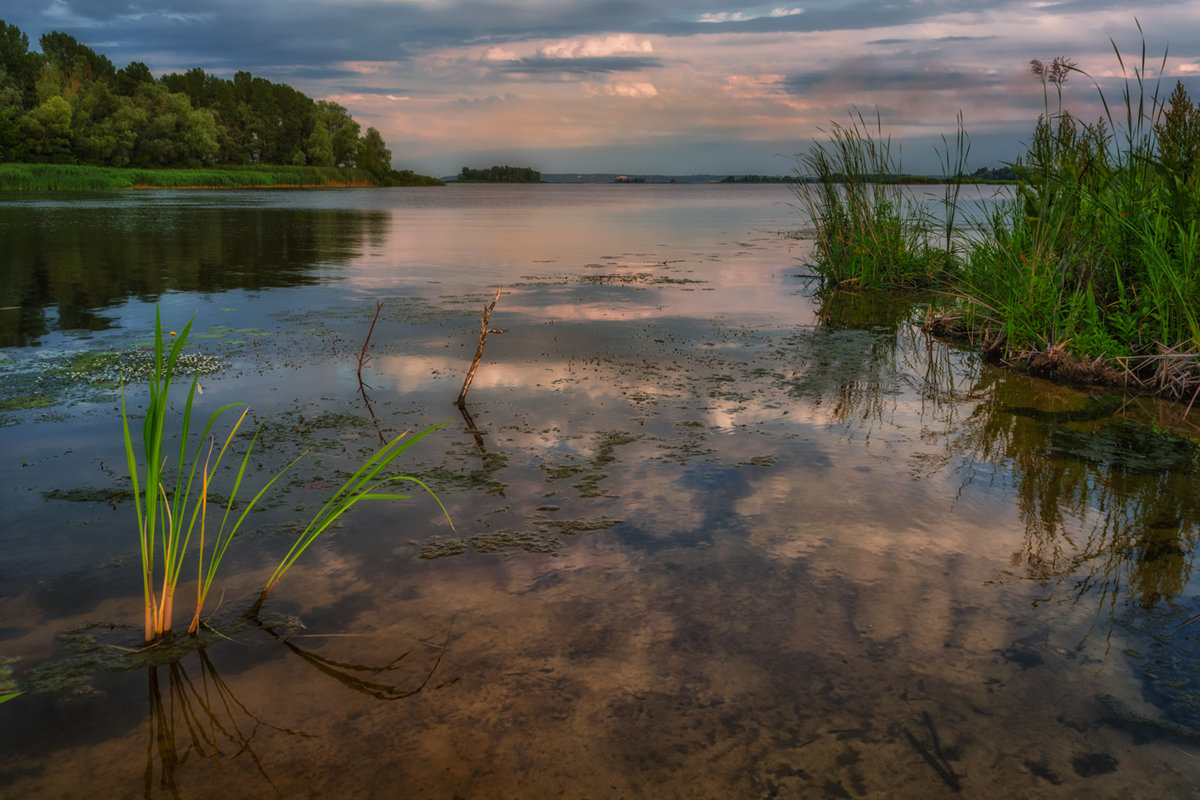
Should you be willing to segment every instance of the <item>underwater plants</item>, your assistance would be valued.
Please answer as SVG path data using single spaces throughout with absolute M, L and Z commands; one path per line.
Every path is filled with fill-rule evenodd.
M 164 339 L 160 316 L 156 308 L 153 369 L 148 380 L 149 398 L 142 426 L 143 465 L 140 469 L 123 388 L 121 407 L 124 443 L 138 523 L 145 609 L 145 641 L 150 642 L 171 636 L 176 591 L 194 538 L 197 584 L 196 602 L 188 633 L 196 636 L 205 602 L 227 548 L 252 509 L 276 482 L 303 454 L 272 476 L 249 501 L 239 506 L 237 498 L 258 433 L 254 435 L 236 470 L 233 485 L 223 509 L 214 509 L 212 516 L 222 515 L 215 535 L 209 535 L 210 486 L 248 412 L 243 403 L 228 403 L 212 412 L 191 454 L 193 405 L 200 388 L 197 375 L 191 381 L 183 411 L 172 477 L 167 474 L 168 413 L 172 404 L 171 392 L 181 353 L 191 329 L 192 320 L 173 338 L 169 350 Z M 402 499 L 410 497 L 383 488 L 399 482 L 414 482 L 431 495 L 446 514 L 445 507 L 428 486 L 415 477 L 384 474 L 396 458 L 440 424 L 410 437 L 402 433 L 375 453 L 329 498 L 303 531 L 268 580 L 250 611 L 255 614 L 289 568 L 319 536 L 360 501 Z M 218 449 L 212 431 L 226 411 L 244 408 Z

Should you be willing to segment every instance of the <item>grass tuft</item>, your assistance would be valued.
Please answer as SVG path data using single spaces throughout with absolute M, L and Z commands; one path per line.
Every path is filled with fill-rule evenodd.
M 255 434 L 237 466 L 225 506 L 210 511 L 211 484 L 249 410 L 242 403 L 228 403 L 212 412 L 193 448 L 191 435 L 195 400 L 198 393 L 198 376 L 193 376 L 179 421 L 176 452 L 167 453 L 174 428 L 167 423 L 173 405 L 171 392 L 179 371 L 182 351 L 190 333 L 192 320 L 167 342 L 156 309 L 153 369 L 148 378 L 149 398 L 142 426 L 140 463 L 135 451 L 133 431 L 122 388 L 123 436 L 138 525 L 145 609 L 145 641 L 150 642 L 170 637 L 176 592 L 189 554 L 194 558 L 197 583 L 196 601 L 188 631 L 191 636 L 198 634 L 203 609 L 228 547 L 255 506 L 303 454 L 271 477 L 246 504 L 237 500 L 257 438 Z M 387 475 L 388 468 L 410 446 L 438 428 L 440 424 L 411 437 L 399 436 L 372 455 L 324 505 L 303 531 L 265 585 L 252 609 L 255 614 L 286 572 L 322 532 L 358 503 L 369 500 L 392 500 L 410 497 L 384 488 L 402 482 L 412 482 L 426 491 L 445 509 L 434 493 L 416 477 Z M 221 418 L 235 408 L 243 409 L 219 445 L 212 433 Z M 210 535 L 210 524 L 220 515 L 220 523 Z

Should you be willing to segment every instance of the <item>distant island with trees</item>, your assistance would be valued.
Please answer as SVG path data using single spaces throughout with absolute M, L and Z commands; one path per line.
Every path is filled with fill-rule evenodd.
M 197 69 L 156 78 L 142 61 L 117 69 L 109 59 L 62 32 L 50 32 L 39 38 L 41 52 L 30 51 L 28 38 L 18 27 L 0 22 L 0 188 L 117 188 L 132 179 L 133 185 L 198 186 L 274 185 L 341 186 L 440 185 L 441 180 L 391 168 L 392 155 L 378 130 L 369 126 L 365 133 L 345 108 L 331 101 L 315 101 L 293 88 L 239 71 L 229 81 Z
M 506 166 L 494 166 L 484 169 L 475 169 L 463 166 L 457 178 L 457 182 L 523 183 L 542 183 L 542 176 L 540 172 L 530 167 L 516 167 L 504 165 Z

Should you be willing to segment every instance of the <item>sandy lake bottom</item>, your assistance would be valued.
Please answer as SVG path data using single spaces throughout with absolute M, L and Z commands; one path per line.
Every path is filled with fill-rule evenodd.
M 1200 622 L 1192 562 L 1200 516 L 1195 429 L 1168 406 L 1011 375 L 920 333 L 924 306 L 904 299 L 821 293 L 806 273 L 803 228 L 784 187 L 532 186 L 332 193 L 158 193 L 144 198 L 5 200 L 0 233 L 28 232 L 7 258 L 43 265 L 13 286 L 43 286 L 38 305 L 14 295 L 0 312 L 0 450 L 5 522 L 0 538 L 0 682 L 24 693 L 0 707 L 0 794 L 5 797 L 830 798 L 1190 797 L 1200 793 Z M 173 329 L 195 314 L 192 343 L 221 366 L 201 379 L 203 413 L 233 400 L 250 403 L 260 477 L 309 451 L 231 551 L 203 649 L 140 653 L 142 607 L 136 537 L 113 373 L 152 338 L 155 300 Z M 358 508 L 308 552 L 269 599 L 259 626 L 237 622 L 238 613 L 327 493 L 385 438 L 449 421 L 406 454 L 402 469 L 436 489 L 455 528 L 427 495 Z M 453 405 L 478 338 L 479 313 L 503 286 L 464 415 Z M 383 303 L 359 386 L 357 359 L 378 300 Z M 126 397 L 137 414 L 145 389 L 131 385 Z

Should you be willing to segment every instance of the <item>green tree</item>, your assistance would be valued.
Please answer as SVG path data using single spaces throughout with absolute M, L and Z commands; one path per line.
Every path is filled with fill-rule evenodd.
M 44 58 L 61 71 L 68 84 L 78 85 L 89 82 L 98 81 L 110 82 L 115 78 L 116 72 L 115 67 L 109 59 L 77 41 L 74 37 L 62 32 L 50 32 L 42 36 L 39 41 Z
M 116 73 L 114 84 L 114 90 L 119 96 L 132 97 L 139 87 L 153 83 L 154 77 L 145 63 L 134 61 Z
M 30 52 L 28 37 L 15 26 L 7 24 L 0 19 L 0 91 L 11 90 L 15 95 L 9 95 L 8 101 L 11 107 L 21 112 L 37 104 L 36 81 L 41 69 L 42 60 L 40 55 Z
M 317 101 L 316 106 L 317 117 L 324 124 L 330 135 L 333 155 L 333 166 L 352 166 L 358 164 L 358 156 L 360 127 L 344 107 L 331 101 Z
M 26 151 L 37 161 L 45 161 L 57 163 L 72 163 L 71 121 L 72 111 L 70 104 L 63 97 L 55 95 L 49 98 L 21 118 L 21 127 L 26 140 Z
M 336 165 L 333 147 L 333 139 L 324 119 L 318 112 L 314 120 L 314 127 L 306 145 L 306 153 L 309 165 L 331 167 Z
M 146 123 L 134 149 L 132 163 L 147 166 L 199 166 L 214 161 L 218 152 L 217 127 L 213 113 L 206 109 L 193 109 L 186 94 L 169 92 L 162 84 L 154 84 L 139 91 L 136 102 L 146 115 Z
M 369 127 L 360 144 L 358 166 L 366 170 L 382 182 L 386 181 L 392 169 L 391 165 L 392 155 L 378 130 L 373 127 Z

